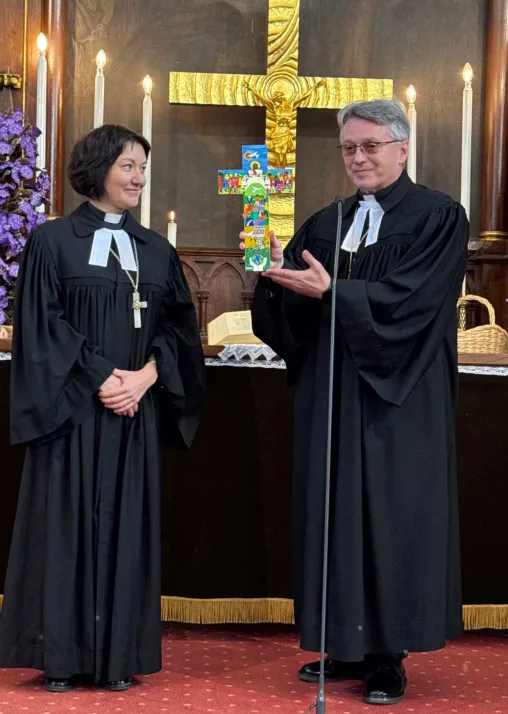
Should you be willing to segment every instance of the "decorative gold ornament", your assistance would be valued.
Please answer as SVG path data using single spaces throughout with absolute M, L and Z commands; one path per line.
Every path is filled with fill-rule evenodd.
M 0 73 L 0 89 L 13 89 L 17 90 L 21 89 L 22 83 L 22 79 L 21 75 L 16 74 L 4 73 Z
M 269 154 L 269 166 L 279 168 L 295 168 L 297 113 L 297 108 L 316 108 L 337 109 L 351 102 L 393 97 L 393 81 L 386 79 L 369 79 L 302 77 L 298 75 L 299 29 L 299 12 L 300 0 L 269 0 L 267 75 L 257 75 L 170 72 L 170 102 L 185 104 L 241 106 L 266 106 L 266 142 Z M 294 234 L 294 196 L 275 195 L 270 198 L 270 226 L 282 242 L 287 242 Z

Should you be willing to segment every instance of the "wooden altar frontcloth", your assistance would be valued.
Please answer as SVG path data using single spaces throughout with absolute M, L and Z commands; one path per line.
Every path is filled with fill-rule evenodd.
M 292 396 L 285 384 L 285 371 L 280 369 L 208 366 L 208 396 L 203 421 L 191 452 L 164 452 L 163 541 L 163 619 L 199 623 L 240 622 L 292 622 L 291 483 L 292 459 Z M 508 538 L 505 531 L 508 518 L 508 449 L 506 445 L 506 425 L 508 421 L 508 377 L 483 374 L 461 374 L 458 425 L 458 448 L 464 614 L 466 628 L 508 628 Z M 0 593 L 3 586 L 22 466 L 23 449 L 9 446 L 8 429 L 10 361 L 0 361 L 0 444 L 1 468 L 0 531 Z

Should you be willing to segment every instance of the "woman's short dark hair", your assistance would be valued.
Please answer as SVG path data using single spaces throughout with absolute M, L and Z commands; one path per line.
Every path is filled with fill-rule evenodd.
M 126 144 L 138 144 L 142 146 L 148 159 L 151 148 L 149 142 L 142 136 L 129 129 L 119 125 L 106 124 L 95 129 L 77 142 L 71 152 L 68 169 L 68 177 L 73 188 L 77 193 L 91 199 L 100 199 L 104 193 L 104 182 L 107 174 L 125 148 Z

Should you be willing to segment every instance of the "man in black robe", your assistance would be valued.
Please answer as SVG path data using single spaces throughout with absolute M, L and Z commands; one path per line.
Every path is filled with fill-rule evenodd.
M 73 150 L 69 172 L 73 188 L 90 199 L 67 217 L 40 225 L 28 240 L 18 281 L 12 362 L 11 429 L 13 443 L 28 445 L 0 618 L 0 667 L 24 667 L 45 670 L 45 687 L 54 692 L 66 692 L 74 686 L 74 675 L 88 675 L 108 689 L 118 691 L 129 688 L 132 674 L 148 674 L 161 669 L 161 429 L 165 439 L 185 448 L 193 440 L 204 395 L 204 363 L 194 306 L 176 251 L 162 236 L 139 225 L 128 210 L 138 204 L 150 146 L 144 138 L 122 127 L 105 125 L 81 140 Z
M 330 547 L 325 675 L 328 681 L 365 677 L 365 702 L 388 705 L 403 699 L 407 682 L 402 661 L 407 652 L 435 650 L 460 633 L 462 624 L 455 456 L 455 411 L 457 384 L 456 304 L 467 261 L 468 223 L 463 208 L 445 194 L 413 184 L 405 171 L 410 126 L 402 106 L 393 101 L 374 101 L 348 106 L 339 113 L 341 148 L 347 173 L 359 190 L 345 201 L 336 298 L 337 325 L 333 424 Z M 335 203 L 311 216 L 284 250 L 272 233 L 272 266 L 257 283 L 252 310 L 254 332 L 285 359 L 290 382 L 295 386 L 294 522 L 295 556 L 295 609 L 303 650 L 320 651 L 324 495 L 331 307 L 330 290 L 338 211 Z M 303 681 L 317 681 L 320 662 L 312 662 L 298 672 Z

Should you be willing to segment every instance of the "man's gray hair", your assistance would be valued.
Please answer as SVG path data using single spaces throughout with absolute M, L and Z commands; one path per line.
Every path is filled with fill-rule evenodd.
M 380 99 L 369 101 L 357 102 L 347 105 L 338 112 L 337 117 L 340 133 L 342 131 L 347 121 L 354 117 L 360 118 L 382 126 L 386 126 L 390 127 L 393 139 L 396 141 L 405 141 L 409 140 L 410 132 L 410 124 L 404 107 L 402 103 L 396 100 L 386 100 Z

